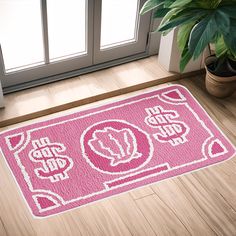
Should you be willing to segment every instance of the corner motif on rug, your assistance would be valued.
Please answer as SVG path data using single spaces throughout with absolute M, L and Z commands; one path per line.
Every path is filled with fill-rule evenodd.
M 60 206 L 60 205 L 57 200 L 56 201 L 53 197 L 43 194 L 36 194 L 32 196 L 33 200 L 34 200 L 35 204 L 39 210 L 39 212 L 43 212 L 46 211 L 51 210 Z
M 209 149 L 208 152 L 210 157 L 213 158 L 221 156 L 227 153 L 228 151 L 221 141 L 219 139 L 215 139 L 209 144 L 208 149 Z
M 185 102 L 186 100 L 185 96 L 178 90 L 180 89 L 173 89 L 162 93 L 161 96 L 167 100 L 173 102 Z
M 8 147 L 11 151 L 15 151 L 17 149 L 23 144 L 24 140 L 24 134 L 22 131 L 21 133 L 13 134 L 15 135 L 10 135 L 5 137 L 6 143 Z

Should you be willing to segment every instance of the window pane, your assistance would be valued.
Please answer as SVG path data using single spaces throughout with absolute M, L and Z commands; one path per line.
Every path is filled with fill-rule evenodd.
M 50 62 L 51 61 L 59 60 L 67 58 L 72 57 L 86 53 L 86 32 L 87 4 L 87 0 L 47 0 L 48 20 L 49 47 Z
M 39 64 L 43 64 L 44 58 L 41 21 L 40 0 L 0 0 L 0 43 L 2 47 L 3 57 L 6 70 L 8 72 L 21 69 L 30 67 Z
M 138 10 L 139 0 L 102 0 L 102 10 L 101 33 L 101 44 L 100 42 L 101 49 L 103 49 L 135 41 L 136 39 L 136 35 L 138 22 Z

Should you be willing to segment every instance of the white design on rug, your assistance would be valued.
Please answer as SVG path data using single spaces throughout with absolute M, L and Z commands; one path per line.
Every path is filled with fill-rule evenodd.
M 49 139 L 50 138 L 44 137 L 46 138 L 41 138 L 38 140 L 33 140 L 32 142 L 33 148 L 29 153 L 30 160 L 34 162 L 41 162 L 43 166 L 43 168 L 36 168 L 34 171 L 36 175 L 40 178 L 45 179 L 50 179 L 51 182 L 55 182 L 69 178 L 67 172 L 72 168 L 73 164 L 73 163 L 72 159 L 67 156 L 65 156 L 58 153 L 60 153 L 65 151 L 66 149 L 64 145 L 60 143 L 51 143 Z
M 125 163 L 129 162 L 133 159 L 137 159 L 143 155 L 137 151 L 137 144 L 135 136 L 131 130 L 127 128 L 126 128 L 119 130 L 115 129 L 111 127 L 105 127 L 105 128 L 101 130 L 97 130 L 92 134 L 93 139 L 90 139 L 88 142 L 89 145 L 94 152 L 103 157 L 111 160 L 110 164 L 111 166 L 115 166 L 121 163 Z
M 163 107 L 159 106 L 154 106 L 156 107 L 146 108 L 145 111 L 146 111 L 148 115 L 145 119 L 145 123 L 149 126 L 153 128 L 159 129 L 160 132 L 153 134 L 154 138 L 160 142 L 164 143 L 165 142 L 169 142 L 172 146 L 176 146 L 177 145 L 182 144 L 188 141 L 186 137 L 186 136 L 189 132 L 190 129 L 188 125 L 184 122 L 180 121 L 172 120 L 178 118 L 179 116 L 178 112 L 174 110 L 164 110 Z
M 84 131 L 81 136 L 80 141 L 82 152 L 83 155 L 86 160 L 87 163 L 94 169 L 105 174 L 117 175 L 132 172 L 145 166 L 151 159 L 153 155 L 154 149 L 151 137 L 150 138 L 149 134 L 144 131 L 137 126 L 128 122 L 124 120 L 118 120 L 114 119 L 112 120 L 108 120 L 95 123 L 92 125 L 87 127 Z M 138 130 L 141 133 L 145 135 L 148 144 L 149 150 L 148 155 L 145 161 L 138 166 L 134 168 L 130 168 L 129 170 L 123 171 L 118 171 L 114 172 L 113 170 L 109 171 L 108 170 L 104 170 L 95 165 L 90 159 L 85 150 L 85 145 L 84 145 L 87 141 L 85 141 L 85 137 L 86 133 L 90 131 L 93 127 L 97 126 L 97 125 L 106 123 L 108 122 L 117 122 L 122 123 L 131 127 Z M 117 162 L 115 166 L 110 164 L 111 167 L 115 167 L 119 164 L 123 164 L 127 163 L 136 158 L 133 158 L 135 157 L 139 155 L 143 156 L 142 153 L 137 152 L 138 148 L 136 138 L 132 130 L 128 128 L 123 128 L 120 130 L 130 130 L 132 133 L 135 139 L 136 153 L 137 154 L 128 161 L 123 161 L 118 163 Z M 92 136 L 92 137 L 93 138 L 88 141 L 88 146 L 90 147 L 93 152 L 101 156 L 104 156 L 93 149 L 95 148 L 90 145 L 90 140 L 93 140 L 95 131 Z M 115 128 L 109 127 L 109 129 L 112 129 L 116 130 Z

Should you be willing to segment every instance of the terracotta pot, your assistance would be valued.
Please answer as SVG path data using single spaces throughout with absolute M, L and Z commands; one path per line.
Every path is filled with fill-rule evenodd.
M 205 63 L 206 75 L 205 82 L 206 88 L 208 92 L 212 95 L 216 97 L 222 98 L 227 97 L 231 95 L 235 92 L 236 88 L 236 76 L 226 77 L 217 76 L 213 74 L 208 70 L 207 66 L 215 60 L 215 57 L 211 57 L 213 56 L 209 57 L 205 60 Z

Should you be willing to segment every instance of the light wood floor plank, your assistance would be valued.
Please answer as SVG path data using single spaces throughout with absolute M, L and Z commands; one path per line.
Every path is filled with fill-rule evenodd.
M 228 161 L 223 163 L 219 163 L 219 164 L 210 168 L 194 173 L 193 175 L 205 189 L 207 189 L 209 193 L 218 197 L 223 201 L 230 207 L 232 211 L 236 213 L 236 182 L 235 184 L 236 176 L 236 170 L 235 163 L 234 163 L 230 160 Z
M 166 208 L 169 208 L 184 225 L 191 235 L 215 235 L 215 233 L 209 226 L 205 221 L 205 220 L 201 218 L 199 214 L 192 205 L 192 204 L 187 197 L 184 192 L 182 192 L 179 186 L 178 182 L 177 182 L 172 179 L 173 180 L 168 180 L 152 185 L 152 188 L 157 195 L 160 200 L 165 204 Z
M 186 196 L 191 202 L 193 206 L 199 214 L 209 226 L 214 231 L 219 235 L 236 235 L 236 213 L 218 193 L 218 192 L 214 191 L 202 184 L 200 180 L 195 175 L 192 174 L 181 177 L 180 181 L 181 185 L 181 191 L 183 191 Z
M 132 235 L 128 228 L 123 220 L 116 211 L 110 202 L 106 199 L 101 201 L 94 204 L 89 205 L 85 207 L 82 207 L 75 211 L 75 215 L 72 211 L 68 213 L 73 216 L 74 222 L 80 223 L 80 226 L 77 228 L 81 230 L 81 235 L 85 235 L 87 230 L 87 235 L 110 236 L 121 236 L 125 235 L 130 236 Z M 72 229 L 73 225 L 69 220 L 68 223 Z M 76 229 L 72 235 L 76 235 Z
M 0 220 L 0 235 L 3 236 L 7 236 L 7 232 L 5 228 L 5 226 L 2 220 Z
M 111 201 L 113 206 L 116 210 L 125 223 L 132 235 L 139 236 L 147 235 L 150 236 L 156 235 L 155 234 L 152 228 L 148 222 L 145 217 L 137 207 L 134 201 L 128 193 L 126 193 L 115 197 L 116 198 L 110 198 L 110 202 Z
M 151 195 L 137 200 L 136 201 L 137 205 L 145 216 L 157 235 L 182 235 L 180 236 L 190 235 L 190 233 L 183 223 L 181 221 L 171 209 L 162 201 L 160 199 L 157 195 Z

